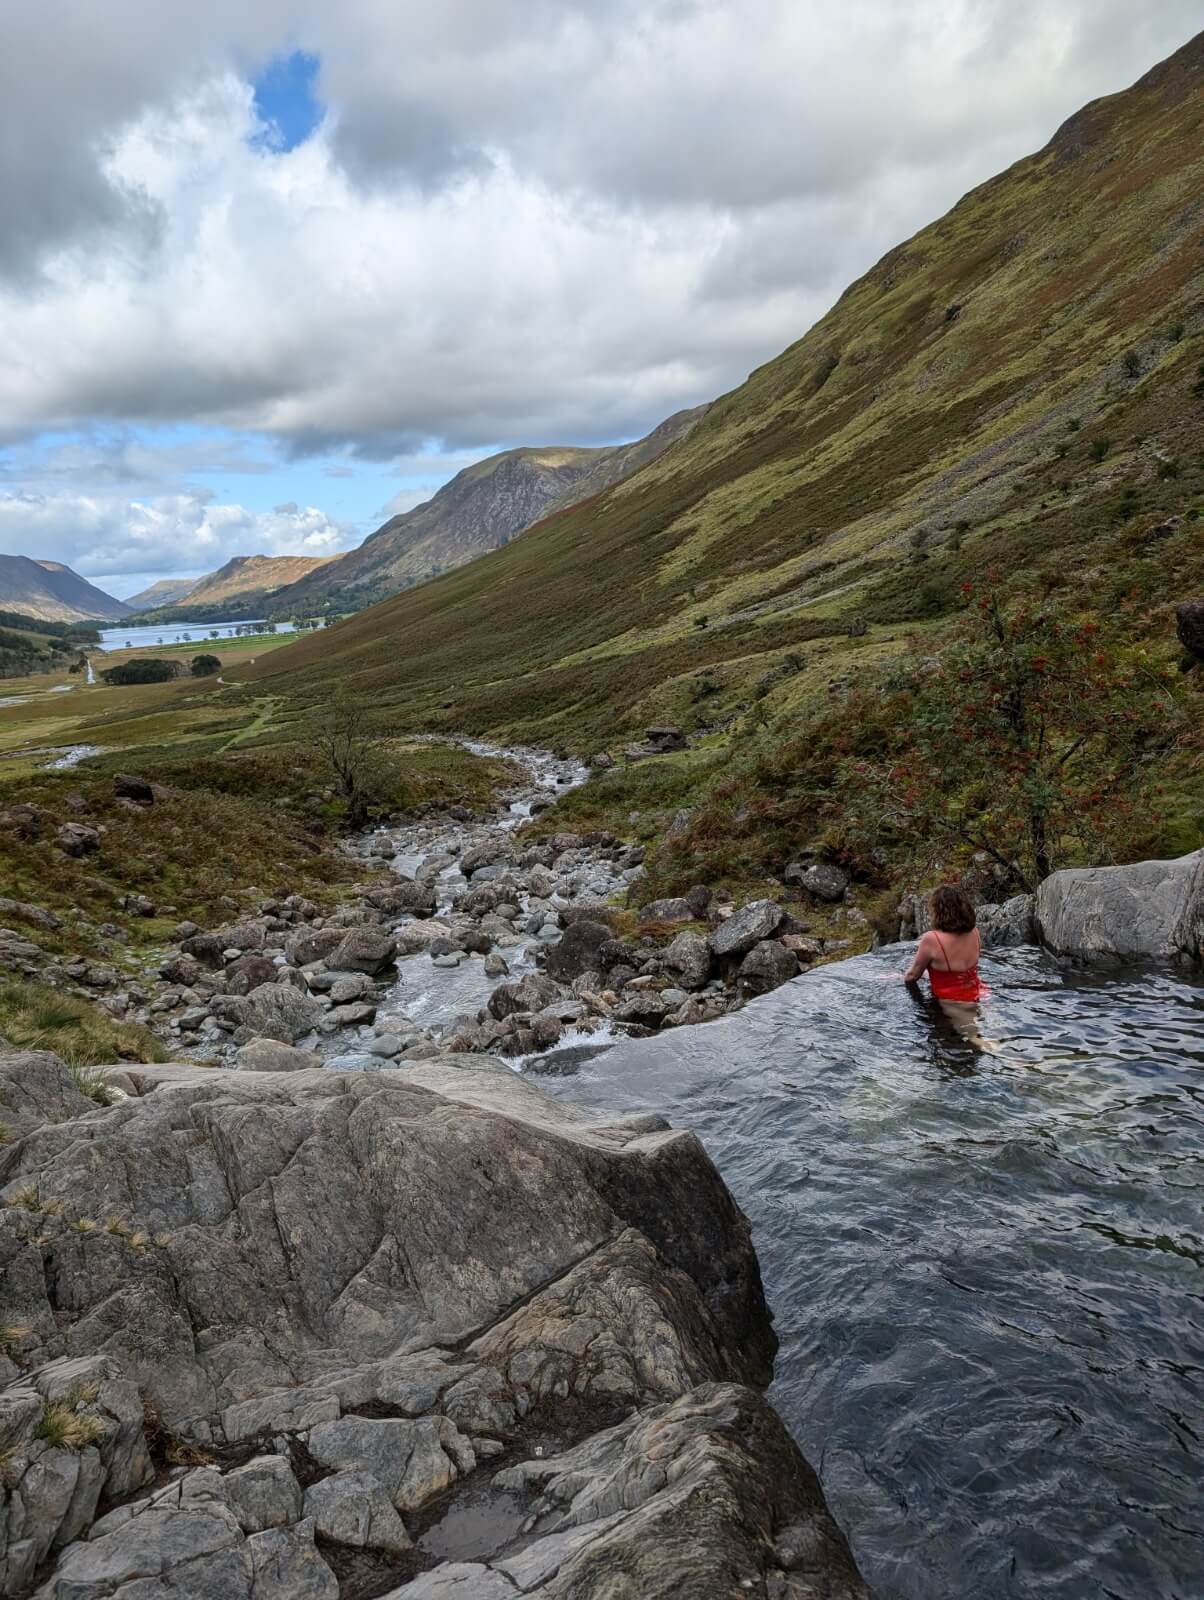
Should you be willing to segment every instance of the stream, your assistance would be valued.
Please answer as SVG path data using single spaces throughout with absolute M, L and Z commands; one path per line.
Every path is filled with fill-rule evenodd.
M 720 1021 L 632 1041 L 594 1034 L 584 1052 L 566 1035 L 574 1075 L 540 1078 L 549 1091 L 591 1107 L 658 1112 L 698 1133 L 749 1217 L 781 1343 L 772 1398 L 816 1469 L 878 1600 L 1179 1600 L 1204 1594 L 1204 1270 L 1204 985 L 1178 973 L 1073 974 L 1036 949 L 1005 951 L 983 962 L 992 989 L 983 1029 L 1000 1053 L 979 1055 L 898 980 L 905 953 L 897 946 L 814 970 Z M 397 871 L 413 876 L 430 857 L 463 851 L 490 831 L 518 826 L 536 802 L 584 780 L 584 770 L 537 753 L 475 748 L 517 759 L 527 775 L 507 810 L 485 823 L 433 823 L 392 831 Z M 400 981 L 382 1003 L 435 1030 L 485 1001 L 493 985 L 477 959 L 447 971 L 420 954 L 400 961 Z M 441 911 L 466 884 L 453 861 L 437 877 Z M 503 951 L 515 975 L 530 969 L 533 939 Z M 381 1064 L 331 1045 L 331 1066 Z

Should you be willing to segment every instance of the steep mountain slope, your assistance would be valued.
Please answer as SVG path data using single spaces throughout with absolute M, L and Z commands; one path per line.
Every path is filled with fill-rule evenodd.
M 181 602 L 204 579 L 196 578 L 166 579 L 156 581 L 143 590 L 127 598 L 126 604 L 133 611 L 147 611 Z
M 22 556 L 0 555 L 0 609 L 23 614 L 41 620 L 65 622 L 92 620 L 116 620 L 128 614 L 128 607 L 122 602 L 98 589 L 60 562 L 37 560 Z
M 1200 587 L 1204 428 L 1204 34 L 1124 93 L 1093 103 L 1066 123 L 1045 148 L 981 187 L 866 273 L 804 338 L 716 403 L 690 433 L 625 482 L 544 522 L 505 548 L 260 661 L 246 673 L 303 706 L 321 701 L 335 678 L 405 726 L 492 731 L 589 747 L 666 716 L 712 726 L 764 696 L 760 715 L 784 717 L 837 676 L 902 649 L 901 622 L 933 628 L 957 608 L 960 586 L 992 568 L 1102 608 L 1135 603 L 1157 632 L 1173 633 L 1167 602 Z
M 546 517 L 592 497 L 620 482 L 642 468 L 691 431 L 710 409 L 709 403 L 675 413 L 642 438 L 609 450 L 565 493 L 543 508 L 541 515 Z
M 484 459 L 461 471 L 424 504 L 390 519 L 354 550 L 341 557 L 326 570 L 294 586 L 279 604 L 306 611 L 330 602 L 337 609 L 355 608 L 465 562 L 501 545 L 536 519 L 611 451 L 552 447 L 515 449 Z

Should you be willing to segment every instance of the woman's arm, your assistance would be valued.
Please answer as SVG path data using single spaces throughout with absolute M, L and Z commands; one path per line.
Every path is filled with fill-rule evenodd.
M 902 977 L 906 983 L 917 983 L 930 965 L 934 955 L 934 942 L 931 935 L 926 933 L 920 940 L 911 964 Z

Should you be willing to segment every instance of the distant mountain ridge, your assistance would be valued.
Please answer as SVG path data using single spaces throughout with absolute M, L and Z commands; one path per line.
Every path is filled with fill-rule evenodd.
M 461 471 L 422 505 L 393 517 L 365 539 L 364 543 L 293 587 L 280 601 L 301 610 L 318 608 L 331 600 L 341 609 L 354 609 L 466 562 L 501 545 L 540 518 L 548 505 L 563 498 L 589 471 L 612 453 L 609 449 L 582 449 L 555 446 L 519 448 L 488 457 Z
M 127 598 L 126 603 L 133 611 L 147 611 L 180 602 L 203 580 L 203 576 L 198 578 L 172 579 L 158 580 L 139 592 Z
M 699 422 L 708 409 L 706 405 L 677 413 L 641 439 L 623 445 L 587 448 L 557 446 L 516 448 L 485 458 L 460 472 L 423 504 L 390 519 L 356 548 L 277 596 L 274 608 L 300 612 L 331 608 L 355 610 L 471 561 L 503 545 L 538 522 L 622 481 L 658 456 Z
M 279 594 L 338 559 L 333 557 L 273 556 L 260 554 L 234 557 L 217 570 L 194 579 L 160 580 L 132 598 L 129 604 L 153 621 L 213 620 L 219 611 L 233 616 L 262 614 L 271 608 L 281 614 L 275 603 Z
M 115 621 L 129 615 L 129 607 L 123 602 L 97 588 L 62 563 L 16 555 L 0 555 L 0 609 L 25 615 L 38 620 L 62 622 L 91 621 Z
M 269 595 L 293 584 L 338 559 L 333 557 L 278 556 L 256 555 L 234 557 L 214 572 L 199 579 L 177 603 L 190 605 L 209 604 L 251 593 Z

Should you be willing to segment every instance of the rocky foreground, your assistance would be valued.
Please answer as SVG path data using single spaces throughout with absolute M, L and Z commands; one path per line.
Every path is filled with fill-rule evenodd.
M 746 1222 L 696 1139 L 653 1118 L 601 1122 L 548 1098 L 501 1063 L 477 1057 L 413 1063 L 406 1073 L 240 1072 L 185 1065 L 112 1069 L 118 1104 L 98 1109 L 53 1055 L 0 1056 L 0 1101 L 9 1141 L 0 1147 L 0 1483 L 0 1591 L 47 1600 L 320 1600 L 391 1595 L 411 1600 L 762 1595 L 777 1600 L 841 1599 L 866 1593 L 813 1476 L 763 1396 L 776 1346 Z

